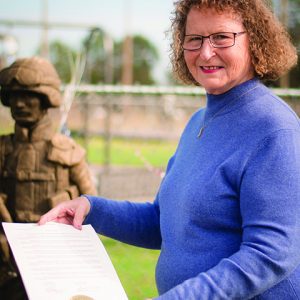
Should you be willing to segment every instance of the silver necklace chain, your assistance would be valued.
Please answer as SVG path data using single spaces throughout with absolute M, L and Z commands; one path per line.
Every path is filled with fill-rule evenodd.
M 258 87 L 256 84 L 256 86 L 249 90 L 245 92 L 236 98 L 234 100 L 230 101 L 219 110 L 205 123 L 201 126 L 197 136 L 197 138 L 200 138 L 202 135 L 204 131 L 204 129 L 208 127 L 208 125 L 228 107 L 229 107 L 229 105 L 234 103 L 243 96 L 257 88 Z

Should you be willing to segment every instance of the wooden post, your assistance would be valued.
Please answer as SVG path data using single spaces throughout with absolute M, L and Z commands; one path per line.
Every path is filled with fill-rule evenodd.
M 133 42 L 132 37 L 128 35 L 128 36 L 125 37 L 123 44 L 122 63 L 123 64 L 122 73 L 122 84 L 127 85 L 131 85 L 133 82 Z
M 111 132 L 111 123 L 112 107 L 110 101 L 110 97 L 108 96 L 104 96 L 105 98 L 105 105 L 106 115 L 104 127 L 104 168 L 105 172 L 109 172 L 111 163 L 111 141 L 112 137 Z
M 43 0 L 43 4 L 42 19 L 43 29 L 42 34 L 41 50 L 41 56 L 45 58 L 48 58 L 49 56 L 49 52 L 48 33 L 48 0 Z
M 87 98 L 84 98 L 83 106 L 84 116 L 83 134 L 83 147 L 85 148 L 86 152 L 86 159 L 88 163 L 89 145 L 89 108 L 89 97 L 85 97 Z
M 134 56 L 133 49 L 133 40 L 131 32 L 131 24 L 132 18 L 133 16 L 131 15 L 132 9 L 132 5 L 131 0 L 125 0 L 123 1 L 124 17 L 124 36 L 122 52 L 122 75 L 121 81 L 123 85 L 132 85 L 133 81 L 133 54 Z
M 280 13 L 280 20 L 285 27 L 288 28 L 289 16 L 289 10 L 288 12 L 289 5 L 288 0 L 281 0 Z M 288 73 L 286 74 L 280 78 L 280 87 L 283 88 L 288 88 L 289 86 L 289 75 Z

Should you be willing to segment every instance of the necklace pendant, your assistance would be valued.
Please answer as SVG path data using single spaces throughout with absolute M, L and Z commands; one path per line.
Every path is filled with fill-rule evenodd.
M 197 136 L 197 138 L 200 138 L 204 130 L 204 127 L 201 127 Z

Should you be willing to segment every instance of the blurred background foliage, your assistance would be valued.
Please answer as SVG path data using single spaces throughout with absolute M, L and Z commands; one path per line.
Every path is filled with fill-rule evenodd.
M 120 40 L 106 40 L 110 36 L 100 28 L 92 28 L 82 43 L 82 51 L 86 53 L 86 65 L 83 77 L 83 82 L 93 84 L 101 84 L 105 83 L 114 84 L 119 84 L 123 83 L 122 74 L 124 66 L 124 52 L 128 51 L 128 47 L 126 48 L 126 37 Z M 159 60 L 159 53 L 156 45 L 151 41 L 145 37 L 140 35 L 135 35 L 130 37 L 132 61 L 132 73 L 131 84 L 153 85 L 158 83 L 153 72 L 155 67 Z M 286 25 L 294 43 L 300 54 L 300 0 L 272 0 L 274 10 L 278 17 Z M 77 52 L 62 41 L 57 40 L 50 43 L 49 50 L 51 60 L 57 69 L 64 83 L 69 83 L 71 76 L 70 66 L 66 57 L 71 56 L 74 60 Z M 300 69 L 299 65 L 290 72 L 287 86 L 294 88 L 300 88 Z M 180 84 L 174 80 L 169 70 L 161 70 L 166 73 L 168 84 Z M 285 84 L 278 81 L 271 85 L 277 87 Z
M 122 84 L 122 69 L 123 61 L 122 56 L 123 54 L 124 40 L 118 41 L 113 41 L 113 52 L 105 51 L 105 44 L 104 46 L 105 34 L 100 28 L 92 29 L 82 43 L 83 51 L 86 55 L 86 64 L 82 80 L 83 83 L 94 84 L 108 83 L 113 84 Z M 133 52 L 133 64 L 132 68 L 133 74 L 132 84 L 152 85 L 156 83 L 153 73 L 153 68 L 158 61 L 159 57 L 158 51 L 155 45 L 145 37 L 138 35 L 132 36 Z M 57 40 L 50 43 L 49 49 L 50 59 L 55 66 L 60 76 L 63 83 L 68 83 L 71 79 L 72 72 L 70 68 L 70 60 L 65 58 L 70 58 L 75 61 L 76 51 L 62 41 Z M 111 73 L 111 76 L 107 76 L 107 73 Z M 107 56 L 112 55 L 111 58 Z M 108 63 L 112 64 L 107 66 Z
M 170 65 L 162 67 L 162 61 L 168 60 L 166 50 L 162 50 L 161 44 L 164 40 L 160 39 L 161 43 L 151 41 L 148 37 L 139 34 L 129 33 L 124 22 L 124 35 L 116 39 L 112 37 L 112 32 L 108 32 L 97 25 L 89 25 L 79 24 L 80 20 L 75 24 L 61 23 L 57 24 L 49 22 L 47 18 L 48 13 L 47 6 L 48 0 L 39 0 L 39 5 L 44 4 L 41 21 L 11 20 L 0 20 L 0 24 L 6 26 L 5 31 L 0 33 L 0 68 L 8 64 L 19 55 L 18 50 L 19 46 L 17 38 L 12 32 L 11 28 L 16 26 L 21 28 L 29 25 L 41 30 L 41 36 L 37 39 L 40 46 L 32 47 L 32 54 L 49 57 L 54 64 L 58 71 L 63 83 L 70 83 L 72 72 L 71 62 L 80 54 L 85 56 L 85 68 L 81 83 L 92 84 L 121 84 L 158 85 L 162 83 L 166 85 L 176 85 L 181 84 L 172 77 Z M 282 23 L 286 26 L 299 53 L 300 49 L 300 0 L 265 0 L 272 5 L 275 13 Z M 67 41 L 62 38 L 58 39 L 55 35 L 50 39 L 48 33 L 56 25 L 62 32 L 71 27 L 82 26 L 84 34 L 76 41 L 76 45 L 70 46 Z M 300 67 L 298 66 L 291 71 L 289 75 L 272 84 L 273 86 L 300 88 Z M 131 14 L 125 11 L 124 18 L 130 23 Z M 33 41 L 38 37 L 32 36 Z M 166 30 L 162 27 L 161 31 Z M 170 37 L 169 33 L 166 37 Z
M 101 84 L 105 83 L 112 84 L 119 84 L 123 83 L 124 52 L 129 50 L 126 47 L 126 38 L 116 41 L 109 38 L 109 34 L 105 32 L 100 28 L 92 28 L 82 43 L 82 51 L 86 53 L 86 65 L 83 77 L 83 82 L 91 84 Z M 153 72 L 156 65 L 159 61 L 159 53 L 155 44 L 145 37 L 141 35 L 135 35 L 130 37 L 132 60 L 132 73 L 131 84 L 152 85 L 158 83 Z M 287 27 L 292 38 L 294 44 L 297 48 L 299 54 L 300 48 L 300 0 L 277 0 L 273 1 L 274 11 Z M 77 51 L 62 41 L 57 40 L 51 42 L 49 47 L 50 59 L 54 64 L 58 71 L 63 83 L 69 83 L 71 76 L 70 63 L 70 56 L 74 61 Z M 299 65 L 291 71 L 289 77 L 289 87 L 300 88 L 300 69 Z M 162 70 L 165 74 L 169 84 L 180 84 L 173 79 L 169 70 Z M 287 12 L 282 10 L 282 4 L 286 1 Z M 278 87 L 281 85 L 279 80 L 271 85 Z

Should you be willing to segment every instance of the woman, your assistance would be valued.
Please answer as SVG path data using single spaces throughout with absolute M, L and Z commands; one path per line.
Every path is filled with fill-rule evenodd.
M 275 300 L 300 299 L 300 228 L 299 224 L 300 208 L 300 121 L 293 111 L 262 84 L 261 80 L 276 79 L 293 66 L 297 58 L 296 52 L 283 28 L 276 20 L 263 0 L 182 0 L 177 2 L 172 26 L 173 32 L 173 66 L 178 77 L 185 82 L 203 86 L 207 92 L 207 107 L 195 113 L 184 131 L 176 152 L 169 162 L 166 174 L 154 203 L 138 204 L 126 202 L 116 202 L 97 197 L 84 196 L 58 206 L 43 217 L 40 224 L 50 220 L 68 223 L 80 228 L 83 221 L 92 224 L 97 232 L 134 245 L 162 250 L 156 267 L 156 278 L 160 299 L 270 299 Z

